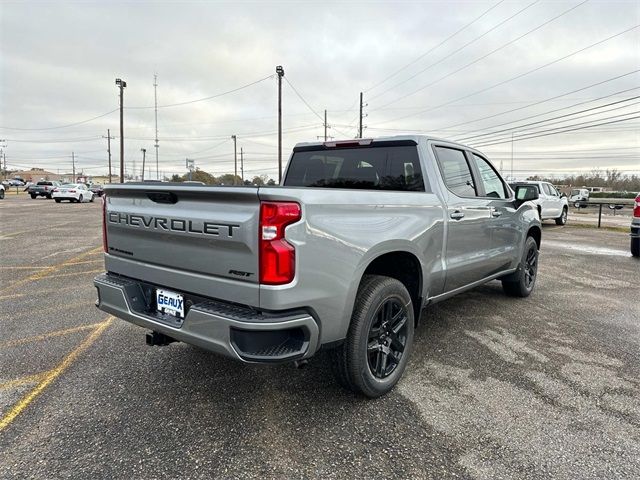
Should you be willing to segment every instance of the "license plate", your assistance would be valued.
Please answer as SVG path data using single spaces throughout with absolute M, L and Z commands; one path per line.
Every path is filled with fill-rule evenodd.
M 156 289 L 156 299 L 157 311 L 169 314 L 179 318 L 184 318 L 184 300 L 183 295 L 173 292 L 160 289 Z

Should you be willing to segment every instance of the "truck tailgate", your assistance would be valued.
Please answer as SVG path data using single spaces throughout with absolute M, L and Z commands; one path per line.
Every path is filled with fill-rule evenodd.
M 259 301 L 258 276 L 258 228 L 260 207 L 257 188 L 245 187 L 234 188 L 171 184 L 126 184 L 106 186 L 106 222 L 108 249 L 106 264 L 108 271 L 170 288 L 257 306 Z

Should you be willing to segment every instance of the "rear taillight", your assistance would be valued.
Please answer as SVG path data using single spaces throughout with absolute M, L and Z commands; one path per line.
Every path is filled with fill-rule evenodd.
M 638 195 L 635 199 L 634 208 L 633 213 L 634 217 L 640 217 L 640 195 Z
M 76 193 L 76 190 L 75 190 L 71 189 L 73 190 L 68 190 L 69 193 Z
M 102 195 L 102 213 L 103 213 L 102 217 L 102 222 L 103 244 L 103 249 L 106 254 L 108 251 L 107 233 L 106 222 L 106 212 L 107 202 L 106 195 Z
M 285 227 L 301 219 L 301 210 L 299 204 L 292 202 L 261 202 L 259 238 L 260 250 L 259 254 L 260 272 L 259 278 L 261 284 L 278 285 L 289 283 L 295 278 L 295 247 L 284 239 Z

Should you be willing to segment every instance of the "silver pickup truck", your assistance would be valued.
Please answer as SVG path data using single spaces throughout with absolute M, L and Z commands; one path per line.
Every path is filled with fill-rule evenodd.
M 332 368 L 340 384 L 369 397 L 381 396 L 394 386 L 405 369 L 422 308 L 497 278 L 508 295 L 526 297 L 534 290 L 541 237 L 539 214 L 530 201 L 538 198 L 536 187 L 524 185 L 512 190 L 482 153 L 462 145 L 419 135 L 386 138 L 297 144 L 290 158 L 280 187 L 217 187 L 163 183 L 113 184 L 105 187 L 104 216 L 105 273 L 95 277 L 99 309 L 151 330 L 146 342 L 157 346 L 180 340 L 244 362 L 302 363 L 322 349 L 328 349 Z

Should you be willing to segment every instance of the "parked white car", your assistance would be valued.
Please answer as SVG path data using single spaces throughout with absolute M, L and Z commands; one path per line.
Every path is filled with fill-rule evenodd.
M 5 189 L 4 185 L 0 184 L 0 199 L 4 199 L 5 193 Z
M 567 221 L 568 207 L 568 200 L 566 196 L 561 194 L 551 183 L 538 181 L 523 181 L 521 182 L 515 182 L 510 185 L 514 190 L 516 185 L 532 185 L 536 186 L 539 192 L 539 198 L 532 202 L 537 205 L 541 221 L 549 219 L 554 219 L 557 225 L 565 225 Z
M 93 192 L 84 184 L 64 184 L 54 189 L 52 196 L 56 203 L 59 203 L 63 200 L 67 200 L 70 202 L 93 202 L 94 198 Z
M 577 189 L 572 189 L 570 193 L 569 202 L 573 204 L 577 208 L 581 208 L 589 199 L 590 191 L 586 188 L 575 188 Z

